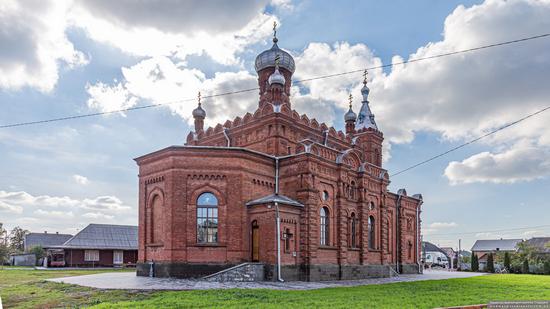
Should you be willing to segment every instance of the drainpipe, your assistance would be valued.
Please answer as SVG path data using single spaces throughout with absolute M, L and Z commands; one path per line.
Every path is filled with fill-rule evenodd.
M 277 281 L 284 282 L 281 275 L 281 255 L 280 236 L 281 230 L 280 226 L 280 222 L 279 207 L 278 202 L 275 202 L 276 216 L 276 233 L 277 255 Z M 279 159 L 277 156 L 275 159 L 275 195 L 278 196 L 279 192 Z
M 324 138 L 323 139 L 323 145 L 326 146 L 327 146 L 328 142 L 328 130 L 324 130 L 323 133 Z
M 400 189 L 398 192 L 398 197 L 396 201 L 396 273 L 400 273 L 400 244 L 400 232 L 399 223 L 400 208 L 402 196 L 402 193 Z
M 420 217 L 419 219 L 420 208 L 424 201 L 420 200 L 418 205 L 417 206 L 416 213 L 417 221 L 416 228 L 417 248 L 417 257 L 418 273 L 421 274 L 423 270 L 421 265 L 420 257 L 421 253 L 420 232 L 419 234 L 420 224 Z
M 226 139 L 227 143 L 227 147 L 230 147 L 231 146 L 230 139 L 228 135 L 229 128 L 228 130 L 228 128 L 224 128 L 223 133 Z

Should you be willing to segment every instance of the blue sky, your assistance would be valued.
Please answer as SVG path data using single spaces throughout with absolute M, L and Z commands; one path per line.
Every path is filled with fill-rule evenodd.
M 550 1 L 542 1 L 370 1 L 275 1 L 268 3 L 242 1 L 231 7 L 215 6 L 195 0 L 177 7 L 153 1 L 125 10 L 110 2 L 45 1 L 40 8 L 10 1 L 0 8 L 0 21 L 9 27 L 0 36 L 0 125 L 194 98 L 198 89 L 206 94 L 253 87 L 257 84 L 252 62 L 257 54 L 269 47 L 273 20 L 281 25 L 278 31 L 279 45 L 293 53 L 298 67 L 294 79 L 330 74 L 550 32 Z M 18 225 L 33 231 L 73 232 L 91 222 L 136 224 L 137 170 L 133 158 L 169 145 L 183 144 L 190 127 L 190 113 L 196 102 L 187 102 L 153 109 L 0 130 L 0 220 L 9 228 Z M 550 38 L 531 42 L 370 72 L 371 105 L 386 139 L 385 164 L 390 174 L 547 105 L 550 70 Z M 488 233 L 476 232 L 546 225 L 550 212 L 544 193 L 550 184 L 550 133 L 547 126 L 550 116 L 544 114 L 476 144 L 392 178 L 391 189 L 406 188 L 409 194 L 422 193 L 425 200 L 422 217 L 426 240 L 457 247 L 459 237 L 468 249 L 476 238 L 514 237 L 523 238 L 550 234 L 548 227 Z M 293 107 L 341 129 L 349 92 L 360 98 L 361 74 L 312 82 L 292 89 Z M 204 101 L 209 126 L 252 110 L 257 101 L 255 93 Z

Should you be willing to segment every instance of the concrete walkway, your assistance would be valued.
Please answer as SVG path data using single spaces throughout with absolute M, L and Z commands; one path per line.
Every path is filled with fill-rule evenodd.
M 139 277 L 131 272 L 105 273 L 52 279 L 48 279 L 48 281 L 79 285 L 89 287 L 103 289 L 153 290 L 198 290 L 239 288 L 246 289 L 258 289 L 262 288 L 278 290 L 307 290 L 334 287 L 354 286 L 376 284 L 429 280 L 436 280 L 456 278 L 464 278 L 484 275 L 484 273 L 456 272 L 439 271 L 427 271 L 421 275 L 417 274 L 409 275 L 401 275 L 397 277 L 342 281 L 304 282 L 299 281 L 283 282 L 210 282 L 202 280 Z

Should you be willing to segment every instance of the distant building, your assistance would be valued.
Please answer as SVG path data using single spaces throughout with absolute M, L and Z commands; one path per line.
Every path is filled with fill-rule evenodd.
M 513 253 L 517 252 L 517 245 L 523 241 L 522 239 L 497 239 L 495 240 L 477 240 L 473 246 L 471 250 L 473 255 L 474 254 L 478 257 L 479 265 L 479 269 L 481 270 L 485 269 L 489 252 L 490 253 L 495 254 L 499 252 L 506 252 Z
M 525 243 L 529 246 L 533 247 L 535 250 L 536 254 L 541 255 L 550 256 L 550 237 L 534 237 L 530 239 L 525 241 Z
M 422 251 L 424 260 L 424 264 L 429 267 L 436 266 L 445 267 L 449 267 L 449 257 L 446 252 L 434 244 L 429 242 L 424 241 L 422 244 Z
M 89 267 L 106 266 L 106 267 L 128 265 L 134 266 L 137 260 L 138 238 L 138 226 L 95 224 L 90 224 L 85 228 L 62 244 L 58 245 L 46 246 L 49 266 Z
M 73 235 L 68 234 L 50 233 L 46 232 L 42 233 L 30 233 L 25 235 L 24 242 L 24 249 L 27 253 L 32 247 L 40 246 L 43 248 L 54 246 L 61 245 L 71 238 Z
M 9 261 L 10 265 L 15 266 L 35 266 L 36 264 L 36 255 L 34 254 L 12 254 Z

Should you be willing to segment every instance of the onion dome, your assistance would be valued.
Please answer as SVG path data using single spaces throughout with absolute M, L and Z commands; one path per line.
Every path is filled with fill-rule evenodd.
M 274 73 L 269 76 L 268 81 L 269 85 L 276 84 L 284 85 L 285 83 L 285 77 L 280 73 L 279 68 L 280 55 L 277 55 L 275 61 L 275 69 Z
M 372 128 L 378 130 L 377 125 L 375 121 L 375 117 L 370 108 L 369 104 L 368 97 L 370 90 L 367 86 L 367 79 L 366 77 L 367 73 L 365 69 L 363 85 L 364 85 L 361 90 L 363 98 L 362 103 L 361 109 L 360 109 L 356 125 L 355 124 L 355 129 L 358 130 Z
M 198 107 L 193 110 L 192 113 L 193 117 L 196 118 L 204 118 L 206 117 L 206 113 L 204 109 L 201 106 L 201 95 L 199 91 L 198 96 Z
M 355 122 L 357 118 L 357 115 L 353 112 L 352 107 L 352 95 L 350 94 L 349 100 L 350 100 L 349 104 L 349 108 L 348 112 L 344 115 L 345 121 L 346 122 L 352 121 Z
M 257 73 L 262 70 L 269 67 L 275 67 L 275 61 L 278 54 L 280 59 L 279 67 L 287 70 L 294 74 L 295 68 L 295 63 L 293 57 L 287 52 L 279 48 L 277 44 L 278 40 L 276 36 L 276 22 L 274 25 L 274 29 L 273 46 L 269 49 L 264 51 L 257 56 L 255 62 L 255 69 Z

